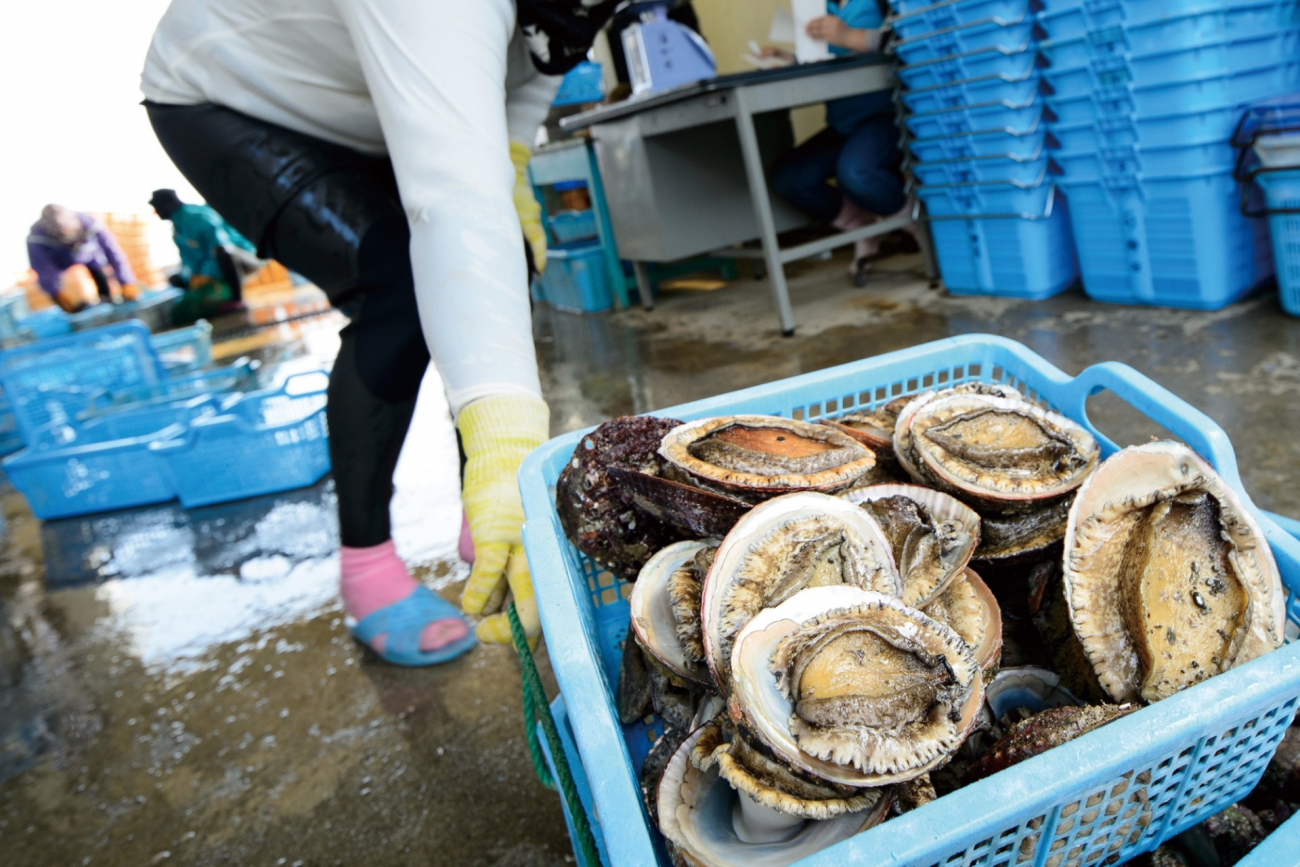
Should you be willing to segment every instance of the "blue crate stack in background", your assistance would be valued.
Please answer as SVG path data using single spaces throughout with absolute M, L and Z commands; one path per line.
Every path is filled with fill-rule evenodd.
M 1268 216 L 1281 307 L 1289 314 L 1300 317 L 1300 91 L 1254 104 L 1245 112 L 1234 136 L 1233 144 L 1238 150 L 1238 179 L 1254 184 L 1262 195 L 1243 195 L 1243 212 Z
M 945 286 L 954 294 L 990 294 L 1042 299 L 1070 287 L 1078 277 L 1067 207 L 1054 182 L 1056 172 L 1038 46 L 1047 35 L 1037 17 L 1038 0 L 950 0 L 936 4 L 923 0 L 891 0 L 901 83 L 908 153 L 918 196 L 925 205 Z
M 1294 89 L 1300 66 L 1300 40 L 1296 0 L 1047 0 L 1039 19 L 1052 37 L 1041 44 L 1053 124 L 1063 174 L 1059 181 L 1069 198 L 1084 287 L 1094 300 L 1214 310 L 1241 298 L 1273 274 L 1265 221 L 1245 218 L 1239 207 L 1240 187 L 1233 177 L 1234 153 L 1230 141 L 1244 103 Z

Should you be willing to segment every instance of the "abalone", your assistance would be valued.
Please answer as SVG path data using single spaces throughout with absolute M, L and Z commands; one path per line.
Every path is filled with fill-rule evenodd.
M 704 582 L 701 605 L 703 641 L 707 661 L 719 688 L 727 692 L 734 636 L 762 609 L 775 606 L 807 587 L 847 584 L 897 597 L 903 588 L 886 539 L 878 523 L 865 511 L 840 498 L 816 493 L 799 493 L 777 497 L 758 506 L 741 519 L 721 543 Z
M 972 649 L 951 628 L 885 594 L 842 585 L 807 589 L 753 618 L 736 639 L 732 657 L 733 687 L 730 715 L 743 730 L 750 731 L 784 761 L 828 780 L 851 786 L 881 785 L 912 779 L 944 764 L 964 740 L 982 705 L 983 679 Z
M 696 420 L 673 429 L 663 437 L 660 454 L 685 482 L 754 501 L 793 491 L 833 491 L 847 487 L 876 464 L 873 452 L 853 438 L 829 427 L 775 416 L 743 415 Z
M 1102 687 L 1116 702 L 1156 701 L 1282 645 L 1285 603 L 1279 573 L 1269 546 L 1251 513 L 1208 463 L 1182 443 L 1158 442 L 1124 449 L 1109 458 L 1081 489 L 1070 512 L 1065 544 L 1063 580 L 1071 621 Z
M 889 542 L 903 582 L 902 600 L 909 606 L 922 608 L 941 593 L 964 569 L 980 544 L 981 522 L 979 515 L 949 495 L 915 485 L 887 484 L 849 490 L 840 495 L 869 512 L 881 526 Z

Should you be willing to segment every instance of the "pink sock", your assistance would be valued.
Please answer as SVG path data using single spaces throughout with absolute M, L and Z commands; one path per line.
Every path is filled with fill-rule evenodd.
M 471 533 L 467 519 L 463 516 L 460 536 L 458 546 L 458 552 L 461 559 L 466 563 L 472 565 L 475 560 L 475 552 Z
M 345 612 L 358 621 L 378 610 L 408 597 L 419 586 L 396 553 L 394 544 L 391 539 L 379 545 L 365 548 L 341 547 L 341 575 L 340 590 Z M 425 652 L 436 650 L 463 638 L 469 634 L 469 626 L 457 617 L 431 622 L 422 632 L 419 648 Z M 380 636 L 374 642 L 374 650 L 382 652 L 386 644 L 386 636 Z

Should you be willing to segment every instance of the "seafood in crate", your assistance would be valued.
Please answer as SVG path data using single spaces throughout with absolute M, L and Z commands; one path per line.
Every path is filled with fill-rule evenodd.
M 632 582 L 617 708 L 624 723 L 655 716 L 665 728 L 641 770 L 647 812 L 654 817 L 676 865 L 789 864 L 1282 645 L 1283 594 L 1276 564 L 1258 526 L 1208 465 L 1183 445 L 1162 443 L 1122 450 L 1102 462 L 1100 445 L 1084 427 L 1007 386 L 977 382 L 899 398 L 871 413 L 846 414 L 823 424 L 749 414 L 679 422 L 673 419 L 615 419 L 583 438 L 556 487 L 557 515 L 574 546 Z M 1060 623 L 1081 649 L 1077 666 L 1051 671 L 1063 659 L 1046 627 L 1040 636 L 1012 635 L 1030 624 Z M 1136 833 L 1151 823 L 1143 776 L 1134 777 L 1129 815 Z M 1020 654 L 1037 643 L 1036 658 L 1002 670 L 1004 637 Z M 1026 615 L 1003 622 L 1004 599 Z M 1059 620 L 1028 615 L 1041 607 Z

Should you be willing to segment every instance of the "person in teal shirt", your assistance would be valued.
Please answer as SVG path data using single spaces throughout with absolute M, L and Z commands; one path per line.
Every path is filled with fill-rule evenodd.
M 227 223 L 210 206 L 183 203 L 173 189 L 159 189 L 152 194 L 150 204 L 161 219 L 171 221 L 174 228 L 174 239 L 180 254 L 180 271 L 170 278 L 173 285 L 186 290 L 199 290 L 214 297 L 221 312 L 242 306 L 242 286 L 245 279 L 265 264 L 257 257 L 255 246 Z
M 901 167 L 900 133 L 890 91 L 863 93 L 831 101 L 826 106 L 826 128 L 776 161 L 770 173 L 771 186 L 777 195 L 818 220 L 845 231 L 896 215 L 907 203 Z M 827 15 L 811 20 L 806 27 L 809 36 L 827 42 L 834 54 L 879 52 L 888 33 L 878 0 L 827 0 Z M 856 284 L 864 286 L 867 270 L 880 249 L 879 236 L 856 242 L 851 274 Z

